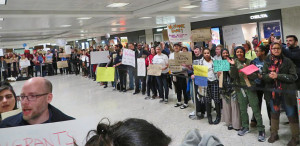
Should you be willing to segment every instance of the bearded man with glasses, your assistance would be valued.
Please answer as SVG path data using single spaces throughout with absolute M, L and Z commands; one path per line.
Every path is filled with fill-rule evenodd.
M 36 77 L 30 79 L 25 82 L 21 92 L 20 96 L 17 96 L 17 98 L 21 103 L 22 108 L 22 112 L 21 113 L 14 116 L 12 116 L 2 121 L 0 125 L 0 128 L 12 127 L 29 125 L 49 123 L 58 122 L 62 121 L 73 120 L 74 118 L 67 115 L 63 113 L 49 103 L 52 101 L 53 96 L 52 91 L 52 83 L 46 79 L 41 77 Z

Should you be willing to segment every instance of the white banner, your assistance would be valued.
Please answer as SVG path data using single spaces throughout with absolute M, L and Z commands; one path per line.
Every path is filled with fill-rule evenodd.
M 223 31 L 224 41 L 226 44 L 226 45 L 230 46 L 234 43 L 238 45 L 244 44 L 245 42 L 244 34 L 243 33 L 242 29 L 242 25 L 231 25 L 229 26 L 223 26 Z
M 109 55 L 109 51 L 98 51 L 94 52 L 91 52 L 91 64 L 107 63 L 110 61 L 108 57 Z
M 65 48 L 65 53 L 67 54 L 71 54 L 71 46 L 70 45 L 66 45 Z
M 3 49 L 0 49 L 0 56 L 4 56 Z
M 135 52 L 131 50 L 127 49 L 123 49 L 123 51 L 122 64 L 127 65 L 129 65 L 135 67 Z
M 146 70 L 145 59 L 143 58 L 138 58 L 137 61 L 137 76 L 142 76 L 142 77 L 146 76 Z
M 167 29 L 168 27 L 168 35 L 170 42 L 191 42 L 191 27 L 189 23 L 187 24 L 168 24 Z
M 75 139 L 77 145 L 81 146 L 85 144 L 86 136 L 89 130 L 96 129 L 99 120 L 95 119 L 83 119 L 79 120 L 75 120 L 45 124 L 41 124 L 17 127 L 0 129 L 0 146 L 16 145 L 25 146 L 41 145 L 48 146 L 46 145 L 53 146 L 66 146 L 73 145 Z

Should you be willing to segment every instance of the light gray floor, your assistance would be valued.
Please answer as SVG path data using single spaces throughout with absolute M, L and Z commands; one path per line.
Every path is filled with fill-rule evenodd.
M 190 101 L 190 107 L 186 109 L 175 108 L 174 105 L 177 100 L 174 91 L 170 91 L 169 104 L 159 103 L 159 100 L 144 100 L 144 96 L 140 94 L 138 95 L 132 95 L 132 91 L 125 93 L 114 91 L 110 83 L 108 88 L 105 89 L 95 82 L 90 79 L 79 76 L 71 75 L 56 75 L 58 76 L 46 77 L 53 83 L 54 89 L 54 97 L 52 104 L 67 114 L 76 118 L 81 118 L 93 116 L 99 118 L 99 120 L 104 117 L 108 117 L 113 122 L 126 119 L 127 118 L 140 118 L 145 119 L 159 127 L 168 135 L 172 138 L 171 146 L 178 146 L 181 142 L 187 132 L 192 129 L 196 128 L 200 130 L 202 134 L 210 133 L 218 136 L 225 146 L 240 146 L 271 145 L 267 141 L 262 143 L 257 141 L 257 137 L 258 133 L 256 128 L 251 129 L 250 133 L 242 137 L 238 136 L 236 130 L 229 131 L 223 122 L 218 125 L 209 125 L 206 118 L 202 120 L 190 120 L 187 115 L 194 110 L 194 107 Z M 272 145 L 286 145 L 291 137 L 290 130 L 288 125 L 284 125 L 281 123 L 288 121 L 284 113 L 281 114 L 281 122 L 279 134 L 280 140 Z M 263 120 L 266 127 L 266 134 L 268 138 L 270 134 L 268 121 L 265 104 L 262 109 Z M 17 94 L 19 94 L 23 85 L 24 81 L 19 81 L 12 84 Z M 249 114 L 252 113 L 249 107 Z

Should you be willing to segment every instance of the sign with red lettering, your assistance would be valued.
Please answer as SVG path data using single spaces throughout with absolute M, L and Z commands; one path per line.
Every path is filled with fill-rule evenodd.
M 191 27 L 189 23 L 187 24 L 168 24 L 167 29 L 168 27 L 168 35 L 170 42 L 191 42 L 191 38 L 190 40 L 191 34 Z
M 73 146 L 76 141 L 76 145 L 84 145 L 86 141 L 86 136 L 89 130 L 96 129 L 99 119 L 87 119 L 83 120 L 75 120 L 45 124 L 41 124 L 17 127 L 0 129 L 0 146 L 35 146 L 39 145 L 48 146 Z
M 135 52 L 131 50 L 127 49 L 123 49 L 122 64 L 129 65 L 135 67 Z

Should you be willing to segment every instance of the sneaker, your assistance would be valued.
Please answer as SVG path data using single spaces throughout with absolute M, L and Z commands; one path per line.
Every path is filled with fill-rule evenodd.
M 238 131 L 238 135 L 240 136 L 244 136 L 245 134 L 249 133 L 249 129 L 248 128 L 244 128 L 244 127 Z
M 178 102 L 174 105 L 174 107 L 178 107 L 182 105 L 182 103 Z
M 229 125 L 228 128 L 228 130 L 233 130 L 233 126 L 231 125 Z
M 188 104 L 183 104 L 180 108 L 180 109 L 184 109 L 188 107 Z
M 164 102 L 164 99 L 162 99 L 159 101 L 160 103 Z
M 150 98 L 152 97 L 148 96 L 143 99 L 147 100 L 152 99 Z
M 264 131 L 259 131 L 258 141 L 260 142 L 264 142 L 266 140 L 265 137 L 265 131 L 263 130 Z
M 166 105 L 168 103 L 168 99 L 166 99 L 164 101 Z
M 107 88 L 109 86 L 105 85 L 104 88 Z

